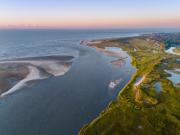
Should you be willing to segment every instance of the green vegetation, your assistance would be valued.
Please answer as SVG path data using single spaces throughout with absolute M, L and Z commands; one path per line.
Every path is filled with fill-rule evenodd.
M 154 40 L 158 41 L 163 42 L 166 49 L 169 49 L 171 47 L 175 47 L 179 45 L 180 45 L 180 33 L 162 33 L 158 34 L 160 33 L 156 33 L 154 34 L 148 35 L 150 34 L 145 35 L 145 37 L 148 37 Z
M 173 49 L 173 52 L 178 53 L 180 53 L 180 47 L 176 47 L 178 48 Z
M 180 83 L 177 83 L 176 86 L 179 87 L 180 87 Z
M 159 37 L 157 41 L 153 36 L 146 35 L 141 37 L 128 38 L 112 40 L 107 41 L 100 44 L 95 44 L 95 46 L 102 48 L 109 45 L 113 46 L 120 47 L 128 53 L 132 59 L 132 65 L 136 67 L 136 73 L 132 77 L 128 84 L 121 90 L 115 102 L 111 102 L 109 105 L 97 118 L 87 125 L 83 127 L 79 133 L 79 135 L 179 135 L 180 133 L 180 91 L 179 87 L 174 87 L 172 82 L 166 78 L 170 76 L 163 70 L 168 69 L 180 68 L 180 64 L 176 61 L 179 57 L 163 52 L 166 46 L 164 40 Z M 161 86 L 161 92 L 156 92 L 154 85 L 157 82 L 159 82 Z M 137 85 L 135 85 L 138 77 L 142 78 L 140 83 Z

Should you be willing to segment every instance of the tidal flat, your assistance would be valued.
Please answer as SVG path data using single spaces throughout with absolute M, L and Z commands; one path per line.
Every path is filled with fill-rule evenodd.
M 46 79 L 50 77 L 51 76 L 59 76 L 63 75 L 69 70 L 74 58 L 73 56 L 46 56 L 42 57 L 37 57 L 21 58 L 9 60 L 4 60 L 0 61 L 0 92 L 1 96 L 5 96 L 14 92 L 26 86 L 27 85 L 34 83 L 36 81 Z

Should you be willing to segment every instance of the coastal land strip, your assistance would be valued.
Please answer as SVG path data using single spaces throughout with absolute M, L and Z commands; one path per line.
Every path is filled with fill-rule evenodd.
M 107 47 L 117 47 L 121 48 L 128 53 L 131 58 L 131 63 L 136 69 L 135 73 L 131 79 L 119 93 L 116 101 L 110 102 L 108 106 L 93 121 L 86 125 L 79 131 L 79 135 L 180 135 L 180 86 L 179 88 L 180 80 L 180 72 L 176 72 L 180 70 L 180 56 L 175 54 L 170 53 L 166 53 L 165 50 L 171 47 L 175 47 L 174 51 L 177 53 L 180 45 L 180 34 L 176 33 L 156 33 L 154 34 L 147 34 L 135 37 L 131 37 L 116 39 L 110 39 L 87 41 L 85 45 L 95 48 L 105 49 Z M 176 74 L 176 78 L 173 79 L 173 74 Z M 174 79 L 177 81 L 172 81 Z

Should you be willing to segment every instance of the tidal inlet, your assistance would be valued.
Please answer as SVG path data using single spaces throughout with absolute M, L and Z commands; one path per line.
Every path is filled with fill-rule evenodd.
M 71 0 L 35 1 L 6 0 L 0 2 L 1 13 L 0 14 L 0 135 L 180 135 L 180 24 L 180 19 L 178 15 L 180 2 L 175 0 L 153 0 L 148 2 L 143 0 L 133 1 L 129 0 L 125 1 L 107 0 L 99 2 L 94 0 L 88 1 L 84 1 L 80 0 L 76 1 Z

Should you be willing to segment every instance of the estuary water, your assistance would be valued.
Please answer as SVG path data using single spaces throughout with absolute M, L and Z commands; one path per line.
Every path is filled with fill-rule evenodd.
M 139 34 L 145 33 L 145 31 L 117 30 L 0 30 L 0 60 L 20 58 L 36 57 L 56 55 L 59 56 L 72 56 L 75 58 L 68 72 L 61 76 L 52 76 L 46 79 L 41 80 L 34 84 L 26 87 L 24 87 L 10 95 L 0 98 L 0 135 L 76 135 L 82 126 L 95 118 L 107 105 L 110 101 L 115 100 L 119 91 L 130 79 L 135 70 L 131 65 L 129 56 L 121 67 L 114 67 L 109 63 L 109 59 L 95 50 L 86 46 L 80 44 L 80 40 L 86 40 L 106 38 L 113 38 L 131 36 L 135 36 Z M 120 80 L 119 84 L 113 89 L 109 90 L 109 83 L 114 80 Z

